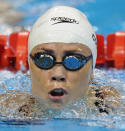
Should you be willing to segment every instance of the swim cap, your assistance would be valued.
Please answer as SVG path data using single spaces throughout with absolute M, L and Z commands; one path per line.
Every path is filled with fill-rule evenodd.
M 44 14 L 39 18 L 33 26 L 29 35 L 28 44 L 28 62 L 29 60 L 29 55 L 32 49 L 36 46 L 40 44 L 54 42 L 73 43 L 80 43 L 85 45 L 89 47 L 92 53 L 93 59 L 93 68 L 95 67 L 96 61 L 97 52 L 96 47 L 96 36 L 94 31 L 92 27 L 84 14 L 78 10 L 74 8 L 65 6 L 57 6 L 50 9 Z

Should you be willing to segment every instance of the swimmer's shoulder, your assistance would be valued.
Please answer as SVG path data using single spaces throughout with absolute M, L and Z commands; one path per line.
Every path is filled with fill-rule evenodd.
M 11 91 L 1 94 L 0 95 L 0 113 L 1 113 L 5 116 L 11 116 L 9 115 L 16 116 L 30 116 L 31 112 L 33 112 L 33 108 L 36 103 L 37 103 L 37 99 L 31 95 L 27 93 L 23 93 L 19 91 L 16 90 L 15 92 L 17 93 L 12 93 Z
M 28 95 L 30 96 L 27 96 L 27 101 L 26 99 L 25 103 L 20 106 L 19 105 L 18 111 L 19 113 L 27 117 L 33 117 L 35 112 L 36 112 L 36 108 L 37 110 L 36 105 L 38 104 L 38 100 L 34 97 L 32 95 Z
M 104 84 L 99 84 L 99 83 L 94 81 L 92 84 L 91 83 L 89 89 L 88 93 L 88 97 L 87 102 L 92 109 L 95 110 L 99 111 L 99 113 L 103 113 L 107 114 L 115 112 L 119 110 L 120 106 L 121 102 L 122 104 L 121 98 L 121 94 L 120 90 L 118 90 L 111 86 L 107 86 Z

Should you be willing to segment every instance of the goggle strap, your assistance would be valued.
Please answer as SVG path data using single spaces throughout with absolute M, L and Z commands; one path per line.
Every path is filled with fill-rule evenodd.
M 91 59 L 92 57 L 92 53 L 90 56 L 86 57 L 86 59 L 87 61 Z

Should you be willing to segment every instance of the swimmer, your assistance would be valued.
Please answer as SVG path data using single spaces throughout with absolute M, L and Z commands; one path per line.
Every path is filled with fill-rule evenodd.
M 110 93 L 109 91 L 111 87 L 104 87 L 97 89 L 94 86 L 90 88 L 89 83 L 93 83 L 93 71 L 95 67 L 97 54 L 96 45 L 97 44 L 96 35 L 91 25 L 84 14 L 75 8 L 63 6 L 58 6 L 53 8 L 52 8 L 39 18 L 33 26 L 30 33 L 29 37 L 28 46 L 29 65 L 31 74 L 32 84 L 32 91 L 33 95 L 39 97 L 44 104 L 49 108 L 53 108 L 57 109 L 64 108 L 68 104 L 74 101 L 76 101 L 84 97 L 89 97 L 93 89 L 95 93 L 95 97 L 99 99 L 93 102 L 96 107 L 102 112 L 109 113 L 106 109 L 101 108 L 101 105 L 105 105 L 103 100 L 109 95 L 116 98 L 118 102 L 112 102 L 116 107 L 118 103 L 119 93 L 113 88 Z M 91 100 L 92 102 L 93 96 Z
M 38 20 L 34 25 L 31 30 L 28 43 L 29 61 L 32 83 L 32 93 L 40 98 L 45 104 L 47 106 L 51 108 L 62 108 L 67 104 L 71 102 L 75 101 L 87 95 L 89 85 L 89 81 L 92 80 L 93 74 L 93 70 L 95 66 L 96 58 L 96 36 L 94 32 L 85 15 L 76 9 L 70 7 L 62 6 L 58 6 L 51 9 L 38 19 Z
M 96 110 L 100 113 L 108 114 L 113 111 L 114 108 L 120 107 L 120 92 L 115 89 L 115 88 L 107 86 L 96 86 L 97 84 L 93 79 L 93 71 L 95 67 L 96 61 L 97 52 L 96 47 L 97 40 L 96 39 L 96 35 L 91 25 L 84 14 L 78 10 L 74 8 L 65 6 L 57 6 L 50 9 L 41 16 L 36 22 L 33 26 L 30 33 L 28 43 L 28 59 L 31 76 L 32 92 L 33 96 L 28 94 L 26 100 L 21 96 L 11 96 L 15 103 L 19 102 L 18 114 L 23 113 L 27 116 L 32 116 L 31 114 L 38 111 L 34 110 L 36 102 L 38 105 L 37 97 L 44 106 L 49 109 L 60 109 L 65 108 L 65 106 L 71 103 L 79 100 L 86 97 L 86 102 L 91 109 Z M 6 102 L 10 102 L 9 98 Z M 113 97 L 113 100 L 109 99 Z

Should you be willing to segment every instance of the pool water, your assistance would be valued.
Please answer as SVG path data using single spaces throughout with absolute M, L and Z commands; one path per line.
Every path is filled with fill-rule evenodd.
M 125 120 L 125 113 L 121 112 L 120 114 L 114 114 L 109 116 L 101 115 L 97 117 L 95 114 L 89 114 L 87 109 L 84 111 L 79 109 L 83 109 L 81 107 L 85 106 L 86 105 L 80 103 L 80 101 L 78 101 L 72 106 L 62 110 L 55 113 L 52 110 L 48 111 L 42 119 L 32 118 L 21 118 L 17 116 L 15 117 L 14 118 L 12 113 L 15 109 L 9 110 L 8 109 L 9 115 L 0 114 L 1 119 L 0 124 L 0 130 L 18 130 L 16 129 L 21 130 L 23 129 L 23 131 L 28 130 L 32 130 L 30 131 L 37 130 L 42 130 L 46 129 L 48 131 L 57 130 L 61 131 L 61 130 L 65 131 L 72 130 L 72 131 L 77 130 L 77 131 L 86 130 L 96 131 L 101 130 L 108 131 L 108 130 L 112 131 L 117 130 L 125 130 L 125 124 L 124 126 Z M 9 91 L 14 94 L 18 92 L 15 92 L 15 88 L 19 90 L 25 94 L 26 93 L 32 94 L 31 91 L 31 82 L 29 70 L 28 72 L 24 74 L 20 71 L 15 74 L 9 71 L 3 70 L 5 71 L 0 71 L 0 93 L 5 93 Z M 125 80 L 124 78 L 125 74 L 125 70 L 119 70 L 113 69 L 107 70 L 103 68 L 101 69 L 95 69 L 94 72 L 94 79 L 100 83 L 106 83 L 106 85 L 113 86 L 118 89 L 122 90 L 122 98 L 124 101 L 125 95 L 124 96 L 125 89 Z M 75 104 L 75 109 L 74 107 Z
M 124 129 L 113 129 L 109 128 L 111 129 L 105 127 L 95 126 L 86 126 L 86 124 L 81 124 L 83 123 L 87 123 L 86 121 L 77 119 L 75 120 L 71 120 L 60 119 L 56 120 L 50 120 L 46 121 L 32 122 L 31 124 L 28 122 L 17 122 L 13 121 L 5 123 L 6 122 L 0 122 L 0 130 L 2 131 L 6 131 L 10 130 L 13 131 L 17 131 L 17 127 L 18 129 L 18 131 L 45 131 L 45 130 L 50 131 L 101 131 L 99 130 L 104 131 L 124 131 Z

